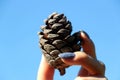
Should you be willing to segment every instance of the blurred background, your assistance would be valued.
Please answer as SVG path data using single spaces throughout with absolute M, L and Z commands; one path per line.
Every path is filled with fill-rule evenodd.
M 39 63 L 41 59 L 41 51 L 38 45 L 38 43 L 39 39 L 37 34 L 40 30 L 40 26 L 44 24 L 43 20 L 47 18 L 49 14 L 54 13 L 52 12 L 64 13 L 68 20 L 72 22 L 73 29 L 73 33 L 77 31 L 82 30 L 86 31 L 94 42 L 96 47 L 97 58 L 102 61 L 106 64 L 106 77 L 110 80 L 120 80 L 119 74 L 120 70 L 120 50 L 120 18 L 120 1 L 118 0 L 62 0 L 58 1 L 46 0 L 0 0 L 0 80 L 36 80 Z M 60 76 L 58 71 L 56 70 L 54 78 L 54 80 L 74 80 L 77 74 L 80 67 L 81 66 L 72 66 L 68 68 L 66 72 L 67 72 L 64 76 Z

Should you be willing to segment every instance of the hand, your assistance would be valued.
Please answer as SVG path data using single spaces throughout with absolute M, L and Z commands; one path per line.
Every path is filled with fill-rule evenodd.
M 72 53 L 65 54 L 64 53 L 59 55 L 64 63 L 68 64 L 69 65 L 80 65 L 82 66 L 78 74 L 78 75 L 75 80 L 108 80 L 104 77 L 105 69 L 105 65 L 101 62 L 96 59 L 95 48 L 94 44 L 87 34 L 86 32 L 82 31 L 81 30 L 79 37 L 80 35 L 80 37 L 82 40 L 81 44 L 82 44 L 83 51 L 80 51 Z M 54 68 L 49 65 L 43 55 L 41 61 L 40 66 L 38 72 L 37 80 L 53 80 L 54 74 Z M 69 54 L 69 56 L 67 55 Z

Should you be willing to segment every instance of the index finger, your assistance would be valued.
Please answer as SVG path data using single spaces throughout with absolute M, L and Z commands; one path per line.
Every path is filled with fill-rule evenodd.
M 94 58 L 96 58 L 95 47 L 94 43 L 93 42 L 90 38 L 88 34 L 84 31 L 80 31 L 79 36 L 81 40 L 81 45 L 83 49 L 83 51 Z

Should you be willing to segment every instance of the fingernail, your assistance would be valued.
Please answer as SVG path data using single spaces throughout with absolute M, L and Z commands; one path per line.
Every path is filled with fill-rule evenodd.
M 62 53 L 58 55 L 60 58 L 66 59 L 70 59 L 75 57 L 75 54 L 70 52 L 64 52 L 66 53 Z
M 88 34 L 84 31 L 82 29 L 81 33 L 82 32 L 88 37 L 86 38 L 90 38 Z

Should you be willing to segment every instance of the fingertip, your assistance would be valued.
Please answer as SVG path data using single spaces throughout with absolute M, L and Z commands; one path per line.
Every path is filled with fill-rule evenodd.
M 76 56 L 74 53 L 70 52 L 64 52 L 66 53 L 62 53 L 58 55 L 65 64 L 70 65 L 74 65 L 74 59 Z
M 71 52 L 69 53 L 65 53 L 59 54 L 59 56 L 63 62 L 69 65 L 81 65 L 81 63 L 85 60 L 86 56 L 87 55 L 83 52 L 77 51 L 78 52 L 71 53 Z
M 81 38 L 86 39 L 90 39 L 89 35 L 84 31 L 82 30 L 81 29 L 80 34 Z
M 75 57 L 75 54 L 71 52 L 64 52 L 66 53 L 62 53 L 58 55 L 60 58 L 65 59 L 71 59 Z

